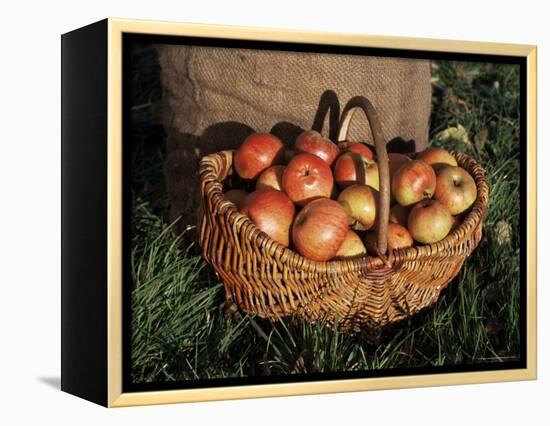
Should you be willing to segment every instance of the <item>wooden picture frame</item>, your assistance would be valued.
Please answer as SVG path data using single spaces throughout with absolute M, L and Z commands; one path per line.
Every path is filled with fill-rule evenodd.
M 536 379 L 536 110 L 537 47 L 524 45 L 326 33 L 115 19 L 110 18 L 62 35 L 62 51 L 62 371 L 61 386 L 64 391 L 108 407 L 198 401 L 372 390 Z M 521 145 L 521 219 L 522 323 L 521 336 L 524 350 L 520 362 L 503 369 L 493 365 L 472 367 L 395 372 L 377 376 L 315 376 L 305 380 L 295 377 L 283 379 L 230 382 L 219 381 L 207 386 L 198 385 L 181 388 L 176 385 L 130 388 L 124 384 L 128 379 L 124 318 L 131 314 L 127 294 L 124 290 L 124 258 L 128 253 L 124 204 L 125 167 L 127 143 L 124 138 L 125 97 L 123 91 L 126 75 L 123 68 L 125 43 L 136 38 L 156 42 L 195 39 L 224 41 L 229 47 L 233 41 L 258 47 L 263 44 L 293 46 L 297 49 L 373 49 L 395 55 L 468 59 L 509 60 L 521 66 L 521 121 L 519 138 Z

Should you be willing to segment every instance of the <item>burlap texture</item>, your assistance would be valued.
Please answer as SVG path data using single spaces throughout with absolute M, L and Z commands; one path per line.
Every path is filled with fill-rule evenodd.
M 368 97 L 378 111 L 386 141 L 405 141 L 405 150 L 423 149 L 427 143 L 431 99 L 430 68 L 429 61 L 421 60 L 311 53 L 186 46 L 158 45 L 162 70 L 163 98 L 163 121 L 167 134 L 167 152 L 165 171 L 170 206 L 170 221 L 182 216 L 182 226 L 194 223 L 198 184 L 197 165 L 202 156 L 219 150 L 236 148 L 251 132 L 272 132 L 280 137 L 290 146 L 299 132 L 309 128 L 322 129 L 324 112 L 330 110 L 330 119 L 324 127 L 323 133 L 335 139 L 340 106 L 353 96 L 360 95 Z M 370 128 L 361 118 L 352 125 L 351 140 L 371 141 Z

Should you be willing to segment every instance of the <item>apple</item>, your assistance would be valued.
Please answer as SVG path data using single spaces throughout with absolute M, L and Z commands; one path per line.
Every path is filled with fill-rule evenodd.
M 295 217 L 295 209 L 294 205 L 287 195 L 280 191 L 270 188 L 253 191 L 243 201 L 240 211 L 249 217 L 254 224 L 271 238 L 286 247 L 289 245 L 291 227 Z
M 348 152 L 354 152 L 360 154 L 360 155 L 369 159 L 374 159 L 374 153 L 366 144 L 358 142 L 343 141 L 339 142 L 338 146 L 341 151 Z
M 340 152 L 338 146 L 328 139 L 323 137 L 319 132 L 313 130 L 309 130 L 301 133 L 297 138 L 293 149 L 298 153 L 307 153 L 315 155 L 322 159 L 323 159 L 330 167 Z
M 390 208 L 389 219 L 390 222 L 398 224 L 402 226 L 406 227 L 408 223 L 408 216 L 411 208 L 401 206 L 400 204 L 396 204 Z
M 353 230 L 349 230 L 340 248 L 336 254 L 336 258 L 357 256 L 362 254 L 366 254 L 366 249 L 360 237 Z
M 441 148 L 437 147 L 430 147 L 420 153 L 419 154 L 416 159 L 423 161 L 429 164 L 437 171 L 442 165 L 446 165 L 457 166 L 456 159 L 447 151 Z
M 284 157 L 284 147 L 280 139 L 273 135 L 266 133 L 254 133 L 246 138 L 242 145 L 236 151 L 233 161 L 235 170 L 240 177 L 247 180 L 252 180 L 257 178 L 262 171 L 273 165 L 282 164 Z
M 360 184 L 367 185 L 379 191 L 379 180 L 378 167 L 376 162 L 360 155 L 360 154 L 353 152 L 346 152 L 338 157 L 334 166 L 334 178 L 339 187 L 342 189 L 353 184 Z
M 330 198 L 333 191 L 334 182 L 332 173 L 328 164 L 319 157 L 308 153 L 302 153 L 296 155 L 285 168 L 282 178 L 282 186 L 284 191 L 292 201 L 300 206 L 304 206 L 311 201 L 320 198 Z
M 467 210 L 475 201 L 477 197 L 477 189 L 476 184 L 473 178 L 467 171 L 460 167 L 454 166 L 446 166 L 439 169 L 436 176 L 436 189 L 434 195 L 434 199 L 438 200 L 447 207 L 452 215 L 457 215 Z
M 325 261 L 329 260 L 335 256 L 342 245 L 345 239 L 349 229 L 347 215 L 342 206 L 337 202 L 327 198 L 312 201 L 305 206 L 297 215 L 292 228 L 292 238 L 295 247 L 298 252 L 305 257 L 317 261 Z
M 409 230 L 405 227 L 399 224 L 390 222 L 388 225 L 388 232 L 387 236 L 388 248 L 392 249 L 396 249 L 410 247 L 412 246 L 414 242 Z
M 270 187 L 277 190 L 282 191 L 282 178 L 285 166 L 281 165 L 276 165 L 270 167 L 266 169 L 260 174 L 256 183 L 256 189 L 261 189 Z
M 421 243 L 428 244 L 438 242 L 448 235 L 453 225 L 454 219 L 447 207 L 437 200 L 423 200 L 413 207 L 408 218 L 408 229 L 414 239 Z
M 403 154 L 397 153 L 388 153 L 390 179 L 390 181 L 395 172 L 404 164 L 411 162 L 412 160 L 411 158 Z
M 410 206 L 422 200 L 431 198 L 435 191 L 436 185 L 436 176 L 432 167 L 423 161 L 418 160 L 414 160 L 401 166 L 395 173 L 391 182 L 391 186 L 392 192 L 397 202 L 403 206 Z
M 378 194 L 370 186 L 355 184 L 345 188 L 339 195 L 337 200 L 342 205 L 348 216 L 348 223 L 354 230 L 368 230 L 374 226 L 376 217 Z
M 412 159 L 406 155 L 398 153 L 388 153 L 390 185 L 393 178 L 394 173 L 403 165 L 412 161 Z M 390 199 L 392 203 L 395 201 L 394 193 L 390 191 Z
M 390 222 L 388 223 L 387 240 L 387 245 L 388 249 L 396 250 L 402 248 L 412 247 L 414 241 L 408 229 L 400 224 Z M 374 231 L 369 231 L 365 237 L 365 244 L 369 253 L 374 255 L 378 255 L 377 248 L 377 233 Z
M 248 194 L 249 193 L 241 189 L 231 189 L 224 193 L 225 198 L 235 204 L 238 209 L 240 209 L 243 201 Z

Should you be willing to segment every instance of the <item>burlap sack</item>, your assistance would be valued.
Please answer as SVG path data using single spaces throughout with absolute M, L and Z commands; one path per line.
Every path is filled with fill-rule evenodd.
M 368 97 L 378 111 L 386 140 L 398 146 L 398 150 L 420 150 L 427 145 L 431 99 L 430 68 L 429 61 L 421 60 L 294 52 L 253 50 L 229 48 L 158 45 L 163 87 L 163 121 L 167 134 L 167 154 L 165 164 L 165 173 L 170 206 L 170 221 L 181 216 L 180 226 L 194 224 L 198 183 L 197 164 L 202 156 L 219 150 L 236 148 L 252 131 L 271 132 L 279 136 L 289 146 L 302 129 L 322 129 L 325 112 L 329 111 L 330 120 L 322 132 L 335 139 L 340 109 L 352 96 L 361 95 Z M 351 140 L 371 141 L 370 131 L 365 120 L 355 120 L 351 134 Z

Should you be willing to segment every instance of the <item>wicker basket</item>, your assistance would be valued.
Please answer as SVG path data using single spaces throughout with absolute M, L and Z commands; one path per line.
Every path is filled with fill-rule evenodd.
M 274 320 L 289 316 L 314 321 L 323 320 L 337 323 L 343 331 L 356 332 L 366 329 L 375 329 L 413 315 L 436 302 L 441 292 L 458 273 L 465 260 L 479 243 L 488 200 L 488 189 L 484 169 L 470 157 L 460 153 L 453 153 L 459 165 L 472 174 L 477 186 L 477 200 L 461 224 L 439 243 L 387 251 L 387 230 L 390 202 L 388 159 L 385 142 L 376 112 L 366 97 L 355 97 L 343 109 L 339 138 L 344 141 L 355 110 L 363 110 L 370 124 L 377 153 L 380 177 L 380 204 L 377 219 L 377 256 L 365 255 L 347 259 L 324 262 L 312 261 L 274 241 L 256 227 L 248 217 L 238 212 L 234 204 L 225 199 L 222 192 L 223 183 L 232 173 L 233 151 L 224 151 L 206 156 L 200 161 L 201 201 L 199 216 L 199 237 L 204 258 L 210 263 L 223 282 L 227 300 L 236 303 L 243 312 Z

